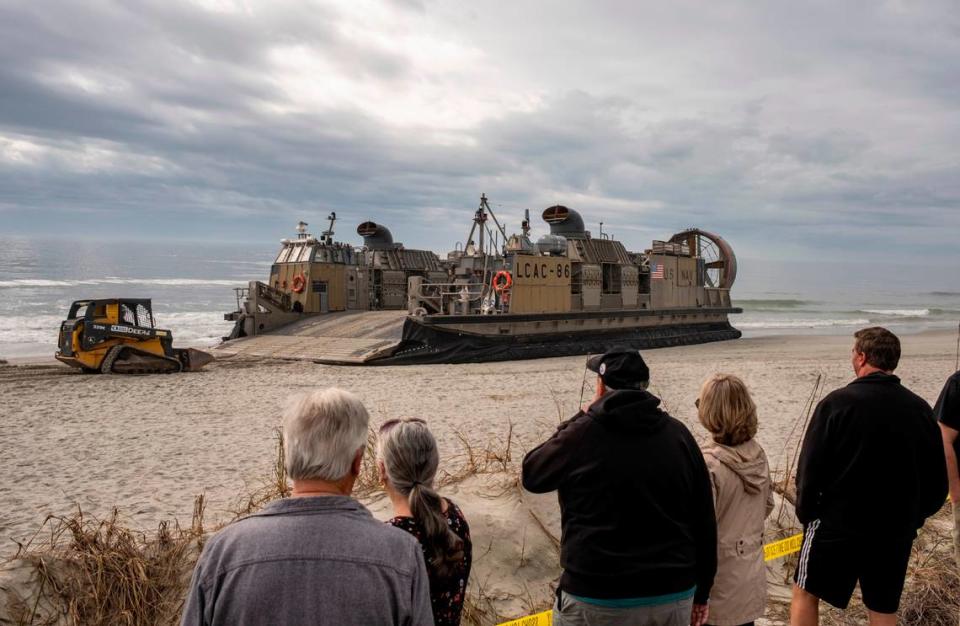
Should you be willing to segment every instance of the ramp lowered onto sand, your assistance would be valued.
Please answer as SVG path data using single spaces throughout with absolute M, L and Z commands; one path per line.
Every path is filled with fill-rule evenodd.
M 219 357 L 238 355 L 242 356 L 312 361 L 330 364 L 363 364 L 370 360 L 390 353 L 400 341 L 404 322 L 407 315 L 406 310 L 390 310 L 386 311 L 347 311 L 309 317 L 271 331 L 270 334 L 247 337 L 226 341 L 212 351 Z

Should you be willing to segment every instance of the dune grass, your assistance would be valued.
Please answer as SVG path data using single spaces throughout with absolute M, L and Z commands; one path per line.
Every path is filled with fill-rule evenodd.
M 205 501 L 202 495 L 195 499 L 192 519 L 188 526 L 166 521 L 150 532 L 133 529 L 116 509 L 107 519 L 97 519 L 79 510 L 68 516 L 47 518 L 32 540 L 21 546 L 14 558 L 31 569 L 31 593 L 7 603 L 7 616 L 17 625 L 177 625 L 193 568 L 207 535 L 221 527 L 205 524 Z M 960 609 L 960 575 L 952 558 L 951 517 L 946 509 L 927 522 L 916 543 L 900 611 L 900 623 L 907 626 L 956 626 Z M 484 477 L 485 496 L 498 497 L 519 491 L 519 463 L 525 447 L 511 425 L 505 434 L 479 443 L 462 432 L 457 433 L 459 450 L 445 458 L 437 479 L 438 487 L 450 486 L 477 476 Z M 276 459 L 261 488 L 240 498 L 233 510 L 234 519 L 255 512 L 270 501 L 291 495 L 284 465 L 282 432 L 276 431 Z M 495 598 L 488 593 L 490 580 L 472 579 L 463 614 L 463 623 L 487 626 L 508 617 L 497 613 Z M 354 495 L 362 499 L 373 497 L 382 489 L 375 461 L 376 435 L 371 432 Z M 824 606 L 821 623 L 835 626 L 865 623 L 865 609 L 857 598 L 845 613 Z M 533 597 L 529 590 L 517 590 L 530 614 L 550 607 L 551 597 Z M 791 477 L 785 470 L 778 486 L 786 501 L 791 501 Z M 767 616 L 783 619 L 788 608 L 783 604 L 770 603 Z M 538 519 L 534 519 L 553 545 L 558 548 L 558 541 Z M 525 556 L 522 548 L 518 567 L 522 567 Z

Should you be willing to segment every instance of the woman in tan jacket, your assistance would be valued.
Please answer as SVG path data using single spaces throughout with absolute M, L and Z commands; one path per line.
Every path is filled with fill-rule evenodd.
M 766 574 L 763 551 L 764 522 L 773 507 L 769 468 L 765 452 L 754 438 L 757 430 L 756 408 L 743 382 L 734 375 L 715 374 L 704 382 L 696 403 L 700 422 L 712 435 L 712 441 L 703 446 L 703 453 L 712 481 L 718 527 L 718 567 L 709 603 L 709 623 L 713 626 L 729 626 L 752 625 L 754 620 L 764 615 L 766 603 Z

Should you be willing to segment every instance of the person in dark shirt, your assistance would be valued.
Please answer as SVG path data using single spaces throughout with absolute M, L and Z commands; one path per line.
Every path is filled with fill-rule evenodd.
M 620 348 L 588 360 L 588 368 L 598 373 L 596 397 L 590 407 L 560 424 L 554 435 L 526 455 L 522 464 L 522 486 L 535 494 L 557 490 L 561 512 L 561 575 L 553 617 L 554 626 L 583 625 L 626 625 L 701 626 L 707 622 L 709 597 L 717 565 L 717 531 L 712 488 L 705 461 L 693 436 L 684 425 L 659 408 L 660 400 L 646 391 L 650 373 L 638 350 Z
M 461 511 L 451 500 L 441 497 L 433 487 L 439 463 L 439 456 L 435 439 L 423 420 L 412 418 L 401 420 L 389 420 L 381 426 L 378 442 L 378 468 L 387 493 L 392 501 L 395 515 L 388 523 L 413 535 L 421 545 L 428 576 L 434 622 L 436 626 L 459 626 L 472 560 L 472 546 L 469 527 Z
M 856 331 L 850 360 L 857 379 L 826 396 L 817 406 L 806 433 L 798 465 L 796 513 L 805 530 L 799 562 L 795 573 L 791 619 L 792 626 L 817 625 L 820 599 L 845 609 L 858 581 L 871 626 L 894 625 L 914 538 L 925 519 L 942 508 L 947 490 L 943 443 L 929 404 L 903 386 L 893 373 L 900 359 L 900 340 L 886 328 L 874 327 Z
M 960 568 L 960 461 L 960 395 L 960 370 L 947 379 L 934 408 L 934 413 L 939 423 L 943 441 L 947 470 L 950 496 L 954 521 L 954 544 L 955 558 Z

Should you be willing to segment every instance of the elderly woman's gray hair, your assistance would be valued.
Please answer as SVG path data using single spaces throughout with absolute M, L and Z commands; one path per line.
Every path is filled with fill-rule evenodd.
M 412 516 L 422 527 L 424 534 L 420 539 L 426 553 L 426 557 L 442 575 L 446 575 L 454 563 L 463 558 L 463 541 L 450 529 L 443 511 L 442 498 L 433 487 L 439 464 L 439 456 L 436 441 L 423 420 L 412 418 L 399 420 L 391 420 L 382 425 L 378 445 L 378 457 L 383 463 L 387 479 L 401 495 L 406 496 Z
M 294 400 L 284 412 L 283 421 L 285 464 L 288 476 L 294 480 L 316 479 L 330 481 L 336 481 L 346 476 L 358 451 L 365 447 L 368 434 L 369 415 L 359 398 L 350 392 L 335 387 L 308 393 Z

